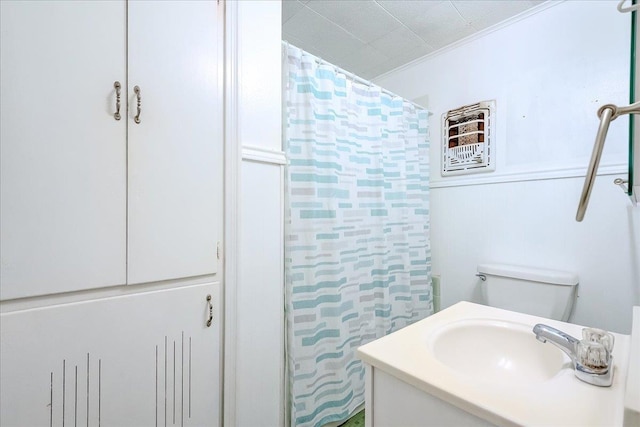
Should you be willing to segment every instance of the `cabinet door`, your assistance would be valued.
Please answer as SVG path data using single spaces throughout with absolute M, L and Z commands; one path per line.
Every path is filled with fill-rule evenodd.
M 128 222 L 128 280 L 130 284 L 217 273 L 216 243 L 220 238 L 222 212 L 222 141 L 219 81 L 221 65 L 218 60 L 220 24 L 222 16 L 215 1 L 173 1 L 151 2 L 137 1 L 128 3 L 129 129 L 128 137 L 129 169 Z M 138 112 L 134 86 L 140 88 L 140 107 L 139 124 L 134 119 Z
M 124 284 L 126 279 L 126 120 L 115 121 L 116 100 L 114 82 L 119 81 L 126 89 L 126 3 L 122 1 L 95 2 L 85 1 L 18 1 L 2 0 L 0 4 L 0 78 L 1 82 L 0 133 L 0 282 L 0 299 L 8 299 Z
M 173 289 L 1 314 L 0 378 L 0 414 L 3 426 L 166 426 L 220 426 L 220 284 L 204 284 Z M 213 321 L 209 328 L 206 324 L 209 314 L 207 295 L 211 295 Z

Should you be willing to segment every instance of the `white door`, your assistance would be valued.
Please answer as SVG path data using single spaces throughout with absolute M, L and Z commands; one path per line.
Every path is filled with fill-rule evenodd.
M 129 137 L 128 144 L 129 161 L 128 230 L 128 283 L 132 284 L 184 277 L 215 274 L 217 270 L 216 242 L 220 240 L 222 212 L 222 120 L 220 83 L 221 65 L 219 53 L 222 7 L 214 1 L 170 1 L 154 2 L 136 1 L 128 3 Z M 133 92 L 136 85 L 139 89 L 139 110 L 137 95 Z
M 37 1 L 2 0 L 0 4 L 0 57 L 1 103 L 0 112 L 0 257 L 0 300 L 126 284 L 126 120 L 115 121 L 116 98 L 115 81 L 126 87 L 126 3 L 122 1 L 93 2 Z
M 220 284 L 191 285 L 187 287 L 0 314 L 0 361 L 0 411 L 3 426 L 220 426 L 220 335 L 221 331 Z M 207 295 L 212 295 L 213 310 L 209 310 Z M 211 327 L 206 326 L 211 312 L 213 316 Z

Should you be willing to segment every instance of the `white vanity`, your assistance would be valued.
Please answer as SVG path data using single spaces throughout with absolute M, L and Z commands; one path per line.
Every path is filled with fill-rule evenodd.
M 358 348 L 357 354 L 366 363 L 366 427 L 401 426 L 516 426 L 520 425 L 607 426 L 638 425 L 638 403 L 634 397 L 633 384 L 640 383 L 640 377 L 627 380 L 628 374 L 637 376 L 640 355 L 629 355 L 631 346 L 638 352 L 640 308 L 635 307 L 633 347 L 631 336 L 616 334 L 613 354 L 614 383 L 609 387 L 599 387 L 582 382 L 575 376 L 570 358 L 555 346 L 537 341 L 532 331 L 534 324 L 543 323 L 577 337 L 581 336 L 582 326 L 466 302 L 461 302 L 436 314 L 394 333 Z M 634 360 L 633 365 L 628 370 L 629 360 Z

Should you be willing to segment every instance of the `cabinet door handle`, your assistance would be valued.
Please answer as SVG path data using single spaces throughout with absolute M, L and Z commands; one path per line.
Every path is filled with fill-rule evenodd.
M 211 300 L 212 300 L 212 296 L 209 294 L 208 296 L 207 294 L 206 300 L 208 304 L 209 314 L 209 316 L 206 323 L 207 327 L 210 327 L 212 323 L 213 317 L 213 306 Z
M 115 81 L 114 83 L 114 87 L 116 92 L 116 110 L 114 114 L 114 119 L 118 121 L 121 119 L 120 111 L 121 101 L 121 85 L 119 81 Z
M 140 91 L 141 93 L 139 86 L 136 85 L 134 88 L 134 93 L 136 94 L 137 104 L 137 113 L 135 117 L 134 118 L 135 123 L 138 124 L 142 121 L 140 121 L 141 107 L 141 96 Z

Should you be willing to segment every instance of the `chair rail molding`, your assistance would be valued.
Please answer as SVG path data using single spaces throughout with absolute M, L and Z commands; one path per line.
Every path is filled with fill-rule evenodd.
M 528 181 L 535 181 L 553 179 L 582 178 L 586 175 L 586 167 L 573 167 L 569 166 L 564 168 L 541 170 L 530 170 L 512 171 L 500 173 L 496 172 L 491 173 L 456 177 L 439 177 L 430 181 L 430 188 L 439 188 L 506 183 Z M 613 163 L 601 165 L 596 176 L 623 175 L 628 174 L 628 165 L 621 163 Z
M 280 165 L 286 165 L 286 154 L 282 151 L 250 145 L 244 145 L 242 148 L 242 159 L 245 161 L 250 161 L 269 164 Z

